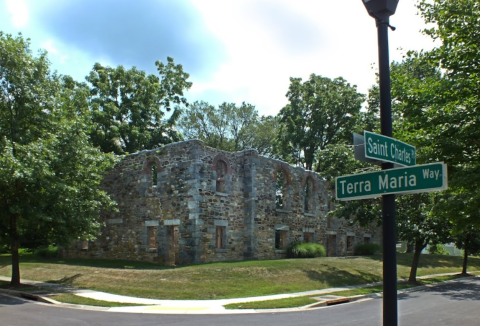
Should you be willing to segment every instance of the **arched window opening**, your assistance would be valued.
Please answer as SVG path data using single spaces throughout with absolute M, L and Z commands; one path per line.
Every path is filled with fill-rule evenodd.
M 220 160 L 218 160 L 216 164 L 216 192 L 221 192 L 221 193 L 225 192 L 225 177 L 227 173 L 227 165 L 224 161 Z
M 286 181 L 284 172 L 282 170 L 278 170 L 276 175 L 275 196 L 275 200 L 276 208 L 279 209 L 285 209 L 286 207 L 286 197 L 287 183 Z
M 157 166 L 154 162 L 151 167 L 152 179 L 152 186 L 157 186 L 158 180 L 158 171 Z
M 305 213 L 314 213 L 314 193 L 313 182 L 312 178 L 308 177 L 306 180 L 304 191 L 304 209 Z

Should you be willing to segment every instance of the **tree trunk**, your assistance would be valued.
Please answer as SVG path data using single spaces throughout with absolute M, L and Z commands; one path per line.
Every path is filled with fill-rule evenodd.
M 12 240 L 11 245 L 12 264 L 12 268 L 11 285 L 15 287 L 20 285 L 20 279 L 19 256 L 19 244 L 17 230 L 17 220 L 18 216 L 15 214 L 11 216 L 10 223 Z
M 421 251 L 427 246 L 420 241 L 416 241 L 415 244 L 414 254 L 412 264 L 409 278 L 408 282 L 411 283 L 416 283 L 416 277 Z
M 462 275 L 466 275 L 467 273 L 468 254 L 468 239 L 465 240 L 464 251 L 463 263 L 462 270 Z

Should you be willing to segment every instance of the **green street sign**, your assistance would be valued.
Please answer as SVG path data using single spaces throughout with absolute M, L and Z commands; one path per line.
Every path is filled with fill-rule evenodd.
M 403 194 L 427 192 L 443 190 L 447 189 L 447 166 L 442 162 L 409 167 L 398 168 L 352 175 L 337 177 L 335 180 L 335 187 L 336 199 L 344 201 L 380 197 L 378 196 L 389 194 Z
M 364 131 L 365 151 L 365 158 L 375 159 L 386 162 L 396 163 L 405 166 L 414 166 L 416 163 L 416 154 L 415 147 L 389 137 L 366 131 Z

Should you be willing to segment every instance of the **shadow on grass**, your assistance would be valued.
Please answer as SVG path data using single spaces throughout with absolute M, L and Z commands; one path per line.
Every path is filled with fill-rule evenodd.
M 72 286 L 74 281 L 83 275 L 81 274 L 77 274 L 67 277 L 63 277 L 62 279 L 58 280 L 50 280 L 46 282 L 48 283 L 52 283 L 59 284 L 63 285 Z
M 336 268 L 337 267 L 326 266 L 326 270 L 323 270 L 320 272 L 312 270 L 303 270 L 307 277 L 314 281 L 320 282 L 332 287 L 354 285 L 371 283 L 380 281 L 381 279 L 379 275 L 364 272 L 359 270 L 355 270 L 355 273 L 350 272 Z
M 45 258 L 30 254 L 20 256 L 20 263 L 30 263 L 53 264 L 59 264 L 77 266 L 120 269 L 154 269 L 156 270 L 171 269 L 172 267 L 146 262 L 134 261 L 121 260 L 87 259 L 69 259 L 49 258 Z M 0 258 L 0 268 L 9 266 L 11 257 L 7 255 L 2 255 Z
M 440 255 L 432 254 L 421 254 L 418 268 L 437 268 L 441 267 L 446 268 L 454 268 L 462 266 L 463 261 L 463 257 L 459 256 Z M 402 266 L 407 268 L 411 267 L 413 259 L 413 253 L 397 253 L 397 266 Z M 480 269 L 480 259 L 476 257 L 469 257 L 468 266 L 473 268 Z M 370 259 L 375 261 L 382 262 L 383 260 L 382 255 L 374 255 L 372 256 L 363 256 L 362 258 L 366 259 Z

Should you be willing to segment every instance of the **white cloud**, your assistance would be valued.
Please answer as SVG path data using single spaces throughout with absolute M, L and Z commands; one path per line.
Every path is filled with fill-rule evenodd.
M 285 95 L 290 84 L 289 77 L 300 77 L 305 81 L 311 73 L 331 78 L 342 76 L 351 84 L 357 85 L 360 92 L 367 93 L 370 86 L 375 83 L 375 72 L 372 68 L 378 62 L 377 34 L 374 20 L 369 16 L 360 0 L 338 0 L 334 1 L 304 0 L 188 0 L 198 13 L 204 26 L 197 27 L 208 30 L 208 37 L 223 45 L 226 55 L 216 55 L 218 50 L 202 39 L 195 44 L 206 49 L 197 49 L 202 53 L 200 61 L 209 68 L 190 76 L 194 86 L 188 93 L 189 100 L 204 100 L 216 105 L 226 102 L 240 103 L 244 101 L 255 105 L 261 114 L 275 115 L 287 102 Z M 122 62 L 115 62 L 111 47 L 103 54 L 88 48 L 88 42 L 81 42 L 75 38 L 60 36 L 62 23 L 51 29 L 45 29 L 44 18 L 40 13 L 47 12 L 59 4 L 62 0 L 23 0 L 5 0 L 8 9 L 1 12 L 5 17 L 0 23 L 28 26 L 21 32 L 32 39 L 32 44 L 39 45 L 48 51 L 54 67 L 64 74 L 70 74 L 81 81 L 96 61 L 114 67 Z M 416 15 L 415 1 L 400 1 L 396 13 L 391 19 L 391 24 L 397 27 L 396 32 L 389 32 L 390 60 L 401 61 L 403 53 L 407 50 L 431 49 L 433 43 L 419 32 L 424 26 L 422 18 Z M 137 58 L 136 66 L 146 64 Z M 166 51 L 171 51 L 167 41 L 165 45 Z M 149 51 L 142 48 L 131 51 Z M 212 65 L 210 61 L 221 60 Z M 31 19 L 27 18 L 30 10 Z
M 222 64 L 220 69 L 211 74 L 209 80 L 195 80 L 192 92 L 200 97 L 202 92 L 215 91 L 228 97 L 219 101 L 246 101 L 255 105 L 262 114 L 275 114 L 287 103 L 285 95 L 288 90 L 290 77 L 300 77 L 305 80 L 313 73 L 331 78 L 342 76 L 350 83 L 357 85 L 360 92 L 367 93 L 368 89 L 375 81 L 375 70 L 372 70 L 372 63 L 376 67 L 378 56 L 377 38 L 375 22 L 367 13 L 361 1 L 339 0 L 332 2 L 313 0 L 230 0 L 190 0 L 201 14 L 207 27 L 226 46 L 229 59 Z M 423 20 L 418 16 L 413 2 L 400 2 L 396 13 L 391 19 L 391 23 L 397 27 L 396 32 L 390 32 L 390 59 L 400 61 L 405 50 L 431 49 L 432 42 L 418 32 L 424 27 Z M 302 44 L 307 41 L 316 44 Z M 289 47 L 299 47 L 301 51 Z
M 49 39 L 45 41 L 41 43 L 40 42 L 40 47 L 48 52 L 50 58 L 53 59 L 52 57 L 56 58 L 61 65 L 65 64 L 68 58 L 68 55 L 64 54 L 62 54 L 54 44 L 54 41 L 51 39 Z
M 53 45 L 53 41 L 52 39 L 48 39 L 48 40 L 43 42 L 40 44 L 41 48 L 45 49 L 50 54 L 54 54 L 54 55 L 58 54 L 58 49 Z
M 28 8 L 24 0 L 6 0 L 7 11 L 11 14 L 11 23 L 13 27 L 18 28 L 23 28 L 28 24 L 29 18 Z

